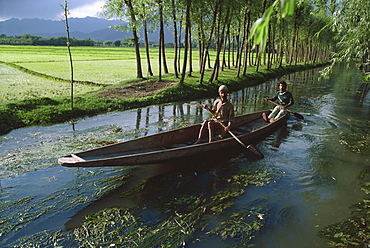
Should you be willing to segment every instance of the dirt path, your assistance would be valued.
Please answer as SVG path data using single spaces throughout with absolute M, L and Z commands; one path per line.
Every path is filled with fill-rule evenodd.
M 133 98 L 131 97 L 138 98 L 145 97 L 154 95 L 158 92 L 164 89 L 174 85 L 176 84 L 176 82 L 170 81 L 164 81 L 160 82 L 156 81 L 150 81 L 146 82 L 130 85 L 112 89 L 107 89 L 102 91 L 101 93 L 97 94 L 98 97 L 115 98 L 115 99 L 120 98 Z

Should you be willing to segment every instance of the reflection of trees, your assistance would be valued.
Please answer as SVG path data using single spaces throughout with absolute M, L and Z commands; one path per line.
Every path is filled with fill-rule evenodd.
M 146 119 L 145 124 L 145 128 L 146 130 L 145 135 L 147 135 L 148 131 L 149 123 L 150 119 L 149 116 L 150 112 L 150 108 L 147 108 Z
M 164 118 L 164 111 L 165 107 L 162 105 L 163 106 L 159 106 L 158 115 L 158 124 L 160 125 L 157 125 L 158 129 L 157 131 L 160 132 L 162 131 L 162 127 Z
M 173 117 L 176 117 L 178 112 L 181 121 L 185 121 L 185 119 L 183 105 L 182 103 L 179 103 L 175 102 L 177 103 L 173 103 Z M 174 120 L 173 126 L 175 126 L 177 118 L 173 118 L 173 122 Z
M 360 83 L 360 85 L 357 90 L 355 95 L 355 99 L 361 107 L 363 104 L 364 100 L 366 97 L 370 89 L 370 85 L 367 83 Z
M 202 122 L 203 118 L 203 107 L 201 106 L 201 102 L 198 102 L 200 103 L 196 105 L 196 109 L 195 114 L 196 115 L 195 119 L 195 123 L 199 123 Z
M 272 81 L 256 86 L 244 88 L 244 89 L 237 92 L 230 93 L 230 99 L 234 106 L 237 115 L 249 113 L 261 110 L 267 108 L 266 102 L 262 99 L 265 97 L 275 93 L 277 91 L 276 84 Z
M 306 92 L 311 91 L 310 92 L 310 99 L 320 97 L 330 84 L 325 84 L 321 91 L 312 91 L 309 90 L 317 87 L 317 79 L 319 76 L 319 69 L 314 69 L 312 70 L 298 72 L 284 76 L 282 78 L 271 80 L 265 83 L 251 87 L 247 87 L 239 91 L 230 93 L 229 98 L 234 106 L 236 115 L 239 115 L 272 108 L 271 104 L 263 100 L 264 97 L 271 97 L 278 91 L 277 82 L 283 80 L 288 81 L 288 90 L 292 92 L 296 101 L 296 105 L 293 106 L 293 109 L 297 105 L 302 105 L 310 107 L 311 101 L 307 101 Z M 146 115 L 146 133 L 143 135 L 147 135 L 149 126 L 155 122 L 156 132 L 160 132 L 183 126 L 195 124 L 203 122 L 207 118 L 211 118 L 203 108 L 202 109 L 201 103 L 207 103 L 210 108 L 216 98 L 209 98 L 198 101 L 184 103 L 176 102 L 166 105 L 148 107 Z M 143 110 L 138 108 L 137 112 L 136 129 L 140 129 L 141 122 L 143 118 Z M 149 114 L 150 108 L 158 108 L 158 120 L 154 121 Z M 305 97 L 301 99 L 301 95 Z
M 288 84 L 288 91 L 292 92 L 295 102 L 294 108 L 300 107 L 304 105 L 306 109 L 314 110 L 315 106 L 313 104 L 315 103 L 314 99 L 322 97 L 323 92 L 327 92 L 327 86 L 329 86 L 328 82 L 323 83 L 319 83 L 320 73 L 320 69 L 311 69 L 313 70 L 308 70 L 294 73 L 283 76 L 279 81 L 285 80 Z M 309 98 L 307 93 L 309 90 Z
M 149 116 L 150 112 L 150 107 L 146 108 L 145 126 L 144 129 L 146 130 L 143 135 L 146 136 L 148 133 L 149 122 L 150 120 Z M 136 125 L 135 127 L 137 131 L 139 131 L 142 119 L 142 109 L 140 108 L 137 109 L 137 114 Z M 137 138 L 141 136 L 139 132 L 136 133 L 135 138 Z
M 167 111 L 169 107 L 164 105 L 155 107 L 158 108 L 158 118 L 155 122 L 153 115 L 150 115 L 150 111 L 151 107 L 146 108 L 146 113 L 144 118 L 143 113 L 143 109 L 137 109 L 136 114 L 135 128 L 137 132 L 135 138 L 141 136 L 140 130 L 144 128 L 146 130 L 143 134 L 144 136 L 148 134 L 149 128 L 151 124 L 155 124 L 156 128 L 156 132 L 161 132 L 165 130 L 168 130 L 182 126 L 190 125 L 202 122 L 203 120 L 203 109 L 200 102 L 196 104 L 184 103 L 172 103 L 171 107 L 171 111 Z M 142 123 L 142 122 L 145 117 L 145 128 Z
M 140 108 L 138 109 L 137 110 L 137 116 L 136 125 L 136 129 L 139 130 L 140 129 L 140 125 L 141 119 L 142 109 Z

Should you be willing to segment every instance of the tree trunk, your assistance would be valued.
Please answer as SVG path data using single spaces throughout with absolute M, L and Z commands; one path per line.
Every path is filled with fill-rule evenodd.
M 199 38 L 198 41 L 198 48 L 199 64 L 199 68 L 203 67 L 202 66 L 203 56 L 203 44 L 202 40 L 204 40 L 204 37 L 202 35 L 201 29 L 202 28 L 198 27 L 198 37 L 202 37 L 202 39 Z
M 168 73 L 168 69 L 166 61 L 165 48 L 164 30 L 163 10 L 163 1 L 158 1 L 159 7 L 160 26 L 160 42 L 159 46 L 161 46 L 161 54 L 163 61 L 163 65 L 164 73 Z M 158 65 L 161 66 L 161 65 L 162 64 Z
M 161 61 L 162 57 L 161 56 L 162 52 L 162 48 L 161 43 L 159 43 L 158 58 L 158 65 L 159 63 L 158 70 L 159 70 L 158 79 L 160 81 L 162 81 L 162 70 Z
M 209 82 L 212 82 L 214 80 L 218 80 L 218 78 L 220 67 L 220 56 L 222 49 L 222 48 L 224 41 L 224 36 L 226 24 L 226 22 L 222 20 L 222 8 L 220 8 L 218 24 L 216 25 L 218 25 L 217 32 L 218 30 L 218 35 L 216 43 L 216 57 L 212 74 L 209 80 Z M 222 30 L 220 33 L 221 24 L 222 26 Z
M 240 50 L 240 35 L 239 37 L 240 32 L 240 28 L 239 28 L 237 33 L 239 34 L 235 37 L 236 43 L 235 47 L 236 51 L 236 55 L 235 68 L 238 68 L 239 64 L 239 62 L 240 54 L 239 56 Z
M 251 51 L 247 48 L 249 48 L 249 41 L 247 41 L 245 42 L 244 51 L 244 63 L 243 71 L 242 75 L 245 76 L 247 74 L 248 60 L 248 53 L 249 55 Z M 251 17 L 251 13 L 252 12 L 248 11 L 247 16 L 247 20 L 245 34 L 246 39 L 247 39 L 249 35 L 250 25 Z
M 255 71 L 258 72 L 259 70 L 260 63 L 261 57 L 262 52 L 259 52 L 260 46 L 262 45 L 257 45 L 256 48 L 256 67 Z
M 189 53 L 189 74 L 187 75 L 192 76 L 193 69 L 192 64 L 192 45 L 191 34 L 191 30 L 189 27 L 188 37 L 189 35 L 188 39 Z M 189 22 L 191 23 L 190 20 Z
M 247 32 L 246 28 L 247 18 L 247 12 L 246 14 L 247 9 L 246 8 L 244 12 L 243 27 L 244 27 L 243 30 L 242 41 L 239 48 L 238 56 L 237 61 L 237 65 L 236 65 L 238 70 L 237 73 L 238 78 L 240 75 L 242 65 L 243 49 L 245 54 L 247 52 L 244 48 L 244 44 L 245 46 L 247 35 L 246 37 Z
M 216 22 L 217 12 L 218 5 L 217 7 L 216 5 L 216 9 L 214 13 L 212 25 L 209 37 L 207 41 L 204 41 L 203 52 L 204 50 L 203 55 L 202 57 L 203 61 L 201 64 L 200 73 L 200 77 L 199 84 L 202 85 L 203 83 L 204 76 L 205 72 L 205 67 L 207 62 L 207 58 L 209 62 L 210 61 L 208 58 L 209 58 L 208 47 L 209 49 L 210 42 L 212 38 Z M 210 68 L 210 65 L 209 66 Z
M 70 95 L 71 103 L 71 116 L 74 117 L 74 77 L 73 60 L 71 50 L 70 36 L 68 18 L 68 4 L 67 0 L 65 0 L 64 10 L 65 20 L 67 39 L 66 45 L 68 50 L 70 67 L 71 77 L 71 91 Z
M 177 67 L 180 73 L 181 64 L 180 66 L 181 60 L 181 42 L 182 30 L 181 26 L 182 28 L 182 17 L 180 18 L 179 29 L 179 41 L 178 52 L 178 56 Z
M 190 19 L 190 10 L 191 0 L 187 0 L 186 3 L 187 3 L 186 10 L 186 16 L 185 41 L 185 47 L 184 56 L 183 65 L 180 82 L 178 83 L 182 84 L 184 83 L 186 72 L 187 58 L 188 52 L 189 40 L 190 24 L 191 26 Z
M 143 24 L 144 28 L 144 42 L 146 51 L 146 55 L 148 67 L 148 74 L 149 76 L 153 76 L 153 74 L 151 66 L 150 56 L 148 40 L 147 23 L 145 19 L 144 20 Z
M 178 54 L 178 39 L 177 28 L 176 13 L 175 4 L 175 0 L 172 0 L 172 14 L 174 26 L 174 70 L 175 78 L 177 78 L 179 77 L 177 64 Z
M 296 49 L 294 59 L 294 65 L 297 65 L 298 61 L 298 56 L 300 47 L 300 43 L 298 41 L 298 28 L 296 28 L 295 33 L 295 39 Z
M 231 45 L 232 39 L 231 41 L 231 36 L 230 31 L 227 37 L 228 42 L 227 45 L 227 65 L 226 65 L 228 69 L 231 69 L 231 54 L 232 50 Z
M 267 54 L 267 70 L 270 70 L 271 68 L 271 58 L 273 47 L 272 41 L 271 26 L 268 31 L 268 41 L 267 52 L 266 50 Z
M 124 1 L 127 6 L 129 10 L 130 15 L 133 26 L 132 33 L 133 31 L 133 37 L 135 52 L 136 56 L 137 68 L 137 78 L 143 78 L 141 61 L 139 45 L 139 39 L 137 33 L 137 24 L 136 17 L 133 6 L 131 0 L 124 0 Z
M 223 71 L 225 66 L 227 66 L 226 57 L 226 50 L 228 47 L 228 51 L 230 52 L 230 45 L 228 46 L 230 30 L 230 19 L 232 18 L 228 18 L 226 22 L 227 28 L 227 29 L 226 33 L 224 37 L 223 48 L 222 47 L 223 52 L 222 67 L 222 71 Z M 228 54 L 228 62 L 230 58 L 230 57 L 229 53 Z M 230 64 L 229 62 L 228 64 Z M 229 11 L 228 12 L 229 14 Z

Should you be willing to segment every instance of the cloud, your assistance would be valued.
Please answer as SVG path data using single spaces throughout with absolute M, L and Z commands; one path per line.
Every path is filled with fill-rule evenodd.
M 64 5 L 64 0 L 0 0 L 0 21 L 6 20 L 12 18 L 24 19 L 25 18 L 37 18 L 49 20 L 59 20 L 63 18 L 62 12 L 63 12 L 61 5 Z M 104 4 L 105 0 L 69 0 L 68 8 L 70 11 L 70 17 L 84 17 L 89 16 L 94 17 L 98 17 L 101 10 L 101 8 Z
M 105 3 L 105 1 L 101 0 L 93 2 L 84 5 L 73 8 L 70 8 L 69 6 L 69 17 L 79 18 L 88 17 L 86 16 L 95 17 L 99 17 L 103 7 Z M 63 15 L 63 13 L 61 13 L 60 17 L 64 16 Z

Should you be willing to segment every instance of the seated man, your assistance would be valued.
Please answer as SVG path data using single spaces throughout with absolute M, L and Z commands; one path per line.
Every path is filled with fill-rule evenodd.
M 279 90 L 275 95 L 273 98 L 264 98 L 265 101 L 274 101 L 278 100 L 278 102 L 279 106 L 276 106 L 273 110 L 268 117 L 267 117 L 265 113 L 262 114 L 263 119 L 267 122 L 273 122 L 277 119 L 283 115 L 287 114 L 287 112 L 286 108 L 294 104 L 293 96 L 290 92 L 286 90 L 288 84 L 284 81 L 282 81 L 278 83 Z
M 218 91 L 220 98 L 214 101 L 213 106 L 210 110 L 206 104 L 202 104 L 204 108 L 211 112 L 214 118 L 210 120 L 205 120 L 202 125 L 200 130 L 197 142 L 195 144 L 201 143 L 201 141 L 207 129 L 208 129 L 209 142 L 213 142 L 213 135 L 219 130 L 222 132 L 227 132 L 231 130 L 231 127 L 234 120 L 234 108 L 227 98 L 228 94 L 228 88 L 224 85 L 219 87 Z M 224 126 L 224 127 L 220 124 L 221 122 Z

